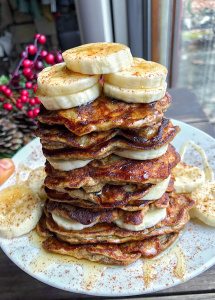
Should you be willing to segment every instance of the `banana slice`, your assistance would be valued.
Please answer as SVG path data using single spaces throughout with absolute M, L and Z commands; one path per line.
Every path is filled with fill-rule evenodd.
M 0 192 L 0 235 L 1 237 L 10 239 L 16 237 L 22 236 L 22 235 L 27 233 L 34 229 L 42 214 L 42 209 L 39 197 L 28 187 L 19 185 L 21 186 L 15 185 L 17 186 L 12 186 L 5 189 Z
M 131 67 L 125 70 L 119 72 L 108 74 L 103 75 L 103 82 L 111 84 L 123 88 L 131 89 L 154 88 L 159 87 L 164 84 L 167 74 L 167 69 L 163 66 L 157 63 L 145 60 L 141 58 L 133 58 L 133 62 Z
M 175 176 L 175 180 L 174 187 L 176 191 L 176 193 L 190 193 L 202 183 L 205 181 L 205 175 L 204 171 L 198 168 L 193 166 L 187 165 L 184 163 L 178 163 L 176 167 L 172 170 L 173 175 Z
M 168 178 L 158 183 L 151 188 L 149 193 L 145 196 L 142 198 L 137 200 L 147 200 L 145 201 L 152 200 L 156 200 L 162 197 L 163 195 L 166 191 L 168 187 L 171 176 L 171 174 Z
M 192 214 L 193 214 L 203 222 L 206 224 L 211 226 L 215 226 L 215 181 L 208 181 L 204 183 L 203 183 L 192 192 L 191 197 L 196 203 L 195 207 L 192 210 Z
M 58 170 L 70 171 L 74 169 L 81 168 L 87 165 L 91 160 L 62 160 L 58 159 L 58 160 L 51 159 L 47 159 L 54 168 Z
M 37 194 L 42 202 L 45 202 L 47 196 L 45 192 L 45 187 L 44 182 L 46 175 L 44 167 L 39 167 L 31 171 L 26 182 L 27 185 L 31 188 L 33 192 Z
M 168 146 L 168 144 L 157 149 L 151 150 L 145 150 L 141 151 L 133 150 L 126 150 L 114 151 L 114 155 L 115 154 L 122 157 L 138 160 L 143 160 L 154 159 L 159 157 L 166 153 Z
M 97 83 L 91 87 L 83 91 L 76 93 L 73 94 L 56 96 L 48 97 L 45 95 L 40 93 L 40 92 L 39 88 L 36 93 L 37 96 L 40 100 L 47 110 L 54 110 L 67 109 L 75 107 L 80 106 L 96 99 L 101 93 L 102 87 L 100 83 L 99 82 Z
M 38 89 L 40 93 L 50 97 L 54 96 L 74 94 L 85 90 L 91 87 L 99 82 L 100 76 L 98 75 L 91 76 L 73 72 L 67 68 L 65 63 L 61 63 L 53 66 L 45 68 L 42 72 L 39 73 L 37 81 Z
M 62 54 L 68 68 L 73 71 L 85 74 L 103 74 L 117 72 L 129 68 L 133 62 L 133 58 L 131 54 L 130 50 L 127 46 L 117 43 L 104 42 L 106 43 L 93 43 L 87 44 L 67 50 Z
M 167 86 L 166 82 L 161 85 L 161 86 L 157 88 L 147 89 L 127 89 L 106 83 L 103 84 L 104 94 L 105 94 L 116 99 L 122 100 L 129 103 L 148 103 L 159 100 L 164 97 L 166 90 Z
M 53 220 L 61 227 L 67 230 L 81 230 L 85 228 L 91 227 L 98 223 L 98 221 L 95 221 L 88 225 L 84 225 L 76 221 L 68 219 L 62 216 L 55 213 L 52 213 Z
M 117 226 L 123 229 L 134 231 L 141 231 L 147 228 L 149 228 L 156 225 L 158 223 L 164 219 L 165 219 L 166 215 L 166 208 L 162 208 L 164 209 L 155 209 L 149 210 L 145 216 L 144 216 L 141 224 L 135 225 L 128 223 L 124 223 L 124 218 L 118 219 L 113 221 Z

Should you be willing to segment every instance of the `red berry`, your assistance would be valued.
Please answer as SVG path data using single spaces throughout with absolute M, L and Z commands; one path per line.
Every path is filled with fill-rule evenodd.
M 23 58 L 27 58 L 28 57 L 28 53 L 26 51 L 22 51 L 20 54 L 20 57 Z
M 35 79 L 39 78 L 38 77 L 38 73 L 35 73 L 34 76 Z
M 37 104 L 41 104 L 41 102 L 38 97 L 35 97 L 36 102 Z
M 39 86 L 35 86 L 33 89 L 34 93 L 36 93 L 36 91 L 38 87 Z
M 34 39 L 38 39 L 40 36 L 40 35 L 38 32 L 37 35 L 36 33 L 34 37 L 36 38 Z
M 18 109 L 22 109 L 23 105 L 22 103 L 18 102 L 17 104 L 16 102 L 16 106 Z
M 55 54 L 55 62 L 58 63 L 62 63 L 63 62 L 63 58 L 61 54 L 57 54 L 56 56 Z
M 45 58 L 46 63 L 49 64 L 53 64 L 54 62 L 54 55 L 50 54 L 48 54 Z
M 29 101 L 30 105 L 34 106 L 36 104 L 36 100 L 33 98 L 32 97 Z
M 23 101 L 19 98 L 17 98 L 16 101 L 16 103 L 21 103 Z
M 26 90 L 22 90 L 21 92 L 21 96 L 22 95 L 28 96 L 29 92 Z
M 27 103 L 29 99 L 28 98 L 26 95 L 21 95 L 21 98 L 22 102 L 26 103 L 26 101 Z
M 34 55 L 36 53 L 37 49 L 34 45 L 29 45 L 28 48 L 28 53 L 32 55 Z
M 31 69 L 29 68 L 24 68 L 22 72 L 25 77 L 28 73 L 30 73 L 31 72 L 32 74 Z
M 1 85 L 0 89 L 3 93 L 7 88 L 7 86 L 3 85 Z
M 48 52 L 46 50 L 42 50 L 40 53 L 40 56 L 44 58 L 45 57 L 47 56 Z
M 46 37 L 44 35 L 40 35 L 39 39 L 38 37 L 38 41 L 40 44 L 44 44 L 46 41 Z
M 12 91 L 10 89 L 6 89 L 5 91 L 4 89 L 4 93 L 6 96 L 10 96 L 12 93 Z
M 28 89 L 32 89 L 32 83 L 30 82 L 26 82 L 25 87 Z
M 33 62 L 28 59 L 25 59 L 22 64 L 24 68 L 27 68 L 31 66 L 32 63 Z
M 32 110 L 31 110 L 27 112 L 28 116 L 28 117 L 33 118 L 34 118 L 34 114 Z
M 28 80 L 33 80 L 34 79 L 34 75 L 31 71 L 31 73 L 28 73 L 26 77 Z
M 37 116 L 40 111 L 40 109 L 39 108 L 35 108 L 33 111 L 34 116 L 37 117 Z
M 0 102 L 4 102 L 5 100 L 5 98 L 0 98 Z
M 9 111 L 13 109 L 13 105 L 9 103 L 4 103 L 2 107 L 4 108 L 2 109 L 5 109 Z
M 38 60 L 39 61 L 36 61 L 35 65 L 35 69 L 39 71 L 41 71 L 44 67 L 43 63 L 42 62 Z

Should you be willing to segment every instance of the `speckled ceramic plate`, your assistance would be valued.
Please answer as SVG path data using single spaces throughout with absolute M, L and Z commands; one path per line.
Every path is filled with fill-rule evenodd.
M 124 296 L 137 295 L 161 290 L 179 284 L 192 278 L 198 275 L 210 267 L 215 263 L 215 229 L 204 225 L 198 222 L 192 221 L 187 226 L 179 241 L 179 244 L 168 251 L 161 257 L 153 260 L 147 261 L 140 259 L 135 263 L 126 267 L 109 267 L 103 271 L 102 276 L 97 276 L 97 278 L 91 286 L 87 286 L 83 284 L 84 270 L 81 265 L 75 263 L 70 266 L 59 263 L 53 265 L 43 272 L 33 273 L 29 267 L 30 263 L 34 260 L 40 250 L 31 244 L 27 236 L 11 240 L 7 240 L 0 238 L 0 243 L 1 247 L 8 257 L 18 266 L 30 275 L 47 284 L 67 291 L 83 293 L 92 295 L 109 296 Z M 185 141 L 192 140 L 205 150 L 210 164 L 215 172 L 215 140 L 211 137 L 197 129 L 181 122 L 173 120 L 173 124 L 181 126 L 181 131 L 176 137 L 173 144 L 179 152 L 181 146 Z M 17 167 L 21 163 L 29 167 L 34 168 L 43 165 L 45 160 L 42 154 L 39 139 L 36 139 L 18 152 L 13 159 Z M 201 157 L 197 151 L 189 146 L 184 158 L 184 162 L 197 166 L 201 166 Z M 2 189 L 15 183 L 16 179 L 15 173 L 1 188 Z

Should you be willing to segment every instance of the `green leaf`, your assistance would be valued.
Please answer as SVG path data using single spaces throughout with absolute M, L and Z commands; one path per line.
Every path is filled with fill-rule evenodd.
M 46 61 L 43 61 L 44 67 L 44 68 L 49 67 L 52 65 L 46 63 Z
M 25 87 L 25 82 L 21 81 L 19 81 L 19 85 L 23 87 L 24 89 Z
M 0 85 L 5 85 L 9 82 L 9 78 L 4 75 L 3 74 L 0 78 Z

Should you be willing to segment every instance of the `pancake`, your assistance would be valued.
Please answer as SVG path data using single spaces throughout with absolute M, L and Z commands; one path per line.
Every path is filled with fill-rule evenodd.
M 79 189 L 69 190 L 65 193 L 58 192 L 47 188 L 45 188 L 46 193 L 49 199 L 53 201 L 70 203 L 80 207 L 93 208 L 93 207 L 108 208 L 120 207 L 126 210 L 138 210 L 138 207 L 142 207 L 148 201 L 144 200 L 137 200 L 140 199 L 149 193 L 153 186 L 154 185 L 148 184 L 144 185 L 130 184 L 119 186 L 117 186 L 106 184 L 99 193 L 86 193 L 83 189 Z M 174 192 L 174 183 L 171 179 L 168 186 L 166 192 Z
M 39 221 L 36 226 L 36 230 L 39 236 L 44 237 L 49 237 L 55 235 L 50 231 L 49 231 L 46 225 L 46 216 L 44 210 L 43 213 Z
M 149 210 L 156 209 L 163 209 L 168 207 L 169 203 L 169 197 L 167 192 L 159 200 L 155 201 L 145 201 L 140 210 L 134 211 L 129 211 L 123 210 L 119 208 L 109 209 L 93 208 L 90 209 L 81 207 L 75 206 L 69 203 L 51 201 L 47 200 L 45 205 L 46 211 L 50 213 L 54 213 L 63 217 L 67 219 L 75 221 L 80 223 L 84 225 L 88 225 L 97 222 L 103 222 L 110 223 L 117 219 L 124 218 L 126 223 L 130 223 L 134 225 L 138 225 L 138 224 L 142 223 L 144 217 Z
M 163 118 L 162 121 L 153 126 L 145 127 L 141 129 L 128 130 L 114 129 L 108 131 L 100 132 L 94 132 L 87 134 L 83 136 L 78 136 L 69 131 L 65 126 L 57 126 L 59 125 L 52 126 L 46 125 L 39 122 L 35 135 L 41 138 L 41 141 L 43 148 L 51 150 L 57 149 L 68 148 L 92 149 L 94 147 L 102 144 L 117 137 L 119 141 L 121 140 L 125 140 L 132 145 L 135 145 L 140 147 L 144 146 L 144 149 L 149 149 L 153 148 L 154 144 L 158 144 L 167 137 L 170 133 L 174 134 L 174 130 L 178 127 L 174 127 L 171 121 L 167 118 Z
M 46 164 L 46 169 L 47 176 L 45 180 L 45 186 L 50 189 L 54 189 L 61 192 L 65 192 L 69 188 L 78 188 L 97 185 L 101 183 L 104 184 L 112 182 L 121 183 L 135 183 L 144 184 L 148 183 L 152 184 L 156 184 L 169 177 L 172 168 L 174 168 L 180 160 L 180 156 L 172 145 L 169 145 L 166 153 L 157 159 L 141 161 L 128 159 L 113 155 L 111 155 L 101 160 L 93 160 L 84 167 L 70 171 L 60 171 L 53 168 L 48 161 Z
M 88 149 L 103 143 L 107 141 L 116 136 L 123 136 L 139 145 L 145 144 L 149 140 L 156 136 L 161 136 L 162 132 L 162 128 L 166 127 L 169 120 L 163 117 L 162 121 L 152 126 L 148 126 L 140 129 L 129 130 L 114 129 L 106 131 L 93 132 L 85 135 L 81 136 L 76 135 L 70 131 L 64 126 L 60 125 L 49 125 L 38 122 L 38 127 L 36 130 L 35 135 L 41 138 L 41 142 L 44 148 L 49 149 L 59 149 L 67 147 L 74 147 L 82 149 Z
M 166 126 L 163 131 L 161 136 L 159 135 L 152 139 L 152 141 L 148 140 L 145 144 L 140 145 L 121 137 L 114 137 L 107 141 L 103 143 L 87 149 L 82 149 L 73 147 L 73 148 L 68 147 L 59 149 L 50 150 L 43 147 L 43 153 L 47 159 L 51 159 L 72 160 L 70 159 L 79 160 L 100 159 L 104 158 L 118 150 L 122 151 L 123 149 L 127 150 L 144 151 L 157 150 L 171 142 L 179 131 L 180 130 L 178 126 L 174 126 L 171 124 L 170 126 Z
M 166 234 L 181 230 L 184 226 L 190 219 L 188 211 L 194 206 L 195 202 L 185 195 L 181 194 L 182 195 L 170 194 L 170 200 L 169 205 L 166 209 L 166 218 L 160 222 L 150 228 L 145 229 L 141 231 L 135 231 L 127 230 L 119 228 L 116 224 L 110 223 L 97 223 L 91 227 L 85 228 L 81 230 L 67 230 L 57 225 L 57 224 L 53 219 L 51 214 L 47 212 L 46 223 L 47 228 L 52 232 L 56 233 L 58 238 L 64 241 L 68 242 L 72 244 L 83 244 L 103 242 L 108 243 L 123 243 L 131 241 L 137 241 L 155 236 L 160 235 Z
M 97 203 L 86 200 L 76 198 L 72 198 L 66 193 L 60 193 L 56 192 L 53 190 L 49 190 L 47 193 L 48 198 L 52 201 L 55 201 L 59 203 L 68 203 L 75 206 L 80 207 L 91 209 L 107 209 L 120 208 L 127 211 L 135 211 L 145 209 L 145 206 L 153 203 L 153 206 L 157 208 L 165 208 L 169 202 L 168 198 L 165 193 L 161 198 L 160 198 L 156 200 L 132 200 L 125 198 L 122 201 L 116 200 L 113 199 L 115 198 L 107 199 L 105 203 L 105 201 Z
M 178 232 L 173 232 L 165 235 L 153 237 L 149 239 L 145 239 L 141 241 L 132 242 L 118 245 L 110 244 L 72 245 L 66 242 L 61 241 L 55 237 L 50 237 L 43 242 L 43 247 L 48 251 L 60 254 L 68 255 L 74 257 L 78 259 L 87 259 L 91 261 L 105 264 L 116 265 L 127 265 L 133 263 L 142 256 L 144 258 L 152 258 L 158 255 L 167 248 L 176 240 L 178 236 Z
M 57 111 L 48 111 L 42 106 L 39 114 L 38 115 L 38 120 L 42 123 L 49 125 L 65 125 L 70 131 L 79 136 L 81 136 L 96 131 L 105 131 L 116 128 L 127 129 L 132 129 L 155 125 L 163 118 L 163 114 L 171 103 L 171 96 L 167 93 L 160 101 L 153 102 L 149 104 L 130 104 L 110 98 L 104 95 L 100 96 L 94 101 L 81 106 L 69 109 Z

